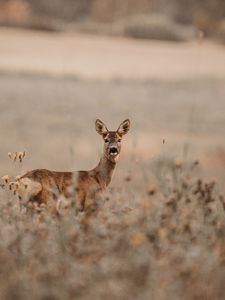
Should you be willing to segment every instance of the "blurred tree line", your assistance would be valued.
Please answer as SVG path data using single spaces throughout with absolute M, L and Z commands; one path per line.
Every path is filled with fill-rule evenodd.
M 225 21 L 225 0 L 137 0 L 0 0 L 0 24 L 17 22 L 18 23 L 22 22 L 27 19 L 32 20 L 32 18 L 43 18 L 43 20 L 58 20 L 67 23 L 89 22 L 108 23 L 134 16 L 141 15 L 149 15 L 157 13 L 165 15 L 177 23 L 185 25 L 192 25 L 203 31 L 210 36 L 218 27 L 221 20 Z

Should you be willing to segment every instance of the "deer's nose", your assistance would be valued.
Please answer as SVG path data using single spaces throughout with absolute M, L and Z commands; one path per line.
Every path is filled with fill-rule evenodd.
M 115 147 L 111 147 L 110 149 L 110 153 L 114 153 L 112 154 L 118 153 L 118 149 Z

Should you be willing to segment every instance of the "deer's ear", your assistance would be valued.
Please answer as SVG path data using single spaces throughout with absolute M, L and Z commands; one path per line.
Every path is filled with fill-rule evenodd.
M 121 136 L 125 134 L 129 131 L 130 127 L 130 121 L 131 120 L 127 119 L 122 122 L 117 130 L 117 133 Z
M 106 126 L 101 120 L 97 119 L 95 123 L 96 130 L 99 134 L 103 136 L 107 135 L 108 131 L 107 127 Z

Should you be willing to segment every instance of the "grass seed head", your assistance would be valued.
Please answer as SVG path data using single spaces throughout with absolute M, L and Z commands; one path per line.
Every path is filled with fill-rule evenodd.
M 18 159 L 17 158 L 18 153 L 16 152 L 15 152 L 13 160 L 14 162 Z
M 144 242 L 145 244 L 146 238 L 144 234 L 140 232 L 136 232 L 132 234 L 129 241 L 130 245 L 135 246 L 133 247 L 138 247 L 142 245 Z
M 195 165 L 199 165 L 200 161 L 199 163 L 199 160 L 196 160 L 192 163 Z
M 12 190 L 14 186 L 14 182 L 10 182 L 9 185 L 9 190 Z
M 9 182 L 9 176 L 8 175 L 4 175 L 3 177 L 2 175 L 2 179 L 7 185 Z
M 23 157 L 24 159 L 26 152 L 25 154 L 25 150 L 24 152 L 18 152 L 17 155 L 20 162 L 21 164 L 23 160 Z
M 157 191 L 158 190 L 154 187 L 152 188 L 150 188 L 147 192 L 148 195 L 151 196 L 155 195 Z

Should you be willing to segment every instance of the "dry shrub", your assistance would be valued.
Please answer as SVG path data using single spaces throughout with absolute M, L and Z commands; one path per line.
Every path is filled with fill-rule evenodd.
M 0 18 L 1 22 L 13 22 L 17 23 L 22 22 L 28 18 L 31 12 L 31 8 L 27 2 L 22 0 L 11 0 L 9 1 L 4 1 L 0 2 Z
M 32 6 L 33 14 L 46 17 L 62 20 L 69 22 L 71 21 L 75 21 L 79 20 L 83 18 L 87 15 L 90 3 L 90 0 L 75 0 L 77 1 L 69 0 L 50 0 L 52 1 L 41 0 L 37 1 L 33 0 L 27 0 L 28 3 Z
M 223 299 L 223 284 L 225 269 L 225 229 L 224 198 L 220 196 L 215 182 L 207 183 L 193 175 L 199 162 L 187 166 L 179 161 L 174 162 L 169 160 L 160 159 L 152 167 L 159 182 L 158 187 L 143 188 L 143 182 L 131 193 L 135 178 L 130 175 L 117 190 L 111 191 L 98 200 L 98 206 L 83 213 L 76 214 L 72 209 L 59 218 L 49 214 L 45 207 L 38 211 L 30 205 L 28 209 L 20 207 L 16 198 L 6 193 L 2 194 L 0 206 L 0 279 L 0 293 L 2 299 L 106 299 L 179 299 Z
M 170 40 L 168 41 L 186 41 L 191 39 L 196 36 L 196 29 L 190 26 L 177 24 L 171 19 L 165 15 L 157 14 L 152 14 L 150 15 L 138 15 L 124 19 L 119 20 L 109 23 L 89 22 L 76 27 L 81 31 L 85 32 L 101 34 L 110 35 L 115 35 L 126 36 L 141 39 Z
M 135 38 L 164 40 L 179 41 L 184 41 L 194 37 L 195 33 L 194 29 L 191 27 L 180 25 L 176 23 L 171 19 L 165 15 L 159 14 L 152 14 L 150 15 L 141 15 L 130 18 L 125 22 L 124 27 L 124 31 L 125 35 L 130 36 Z
M 138 0 L 140 1 L 132 0 L 103 0 L 105 1 L 99 0 L 93 0 L 91 4 L 90 11 L 90 20 L 96 22 L 113 22 L 119 20 L 117 19 L 125 18 L 130 15 L 143 14 L 147 12 L 151 11 L 152 3 L 152 1 L 146 0 Z

